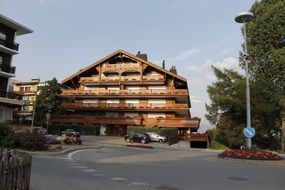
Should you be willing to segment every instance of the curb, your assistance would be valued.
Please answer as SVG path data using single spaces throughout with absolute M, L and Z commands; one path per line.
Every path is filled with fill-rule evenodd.
M 154 147 L 149 145 L 145 145 L 133 144 L 128 144 L 125 146 L 130 147 L 143 148 L 149 149 L 153 149 Z

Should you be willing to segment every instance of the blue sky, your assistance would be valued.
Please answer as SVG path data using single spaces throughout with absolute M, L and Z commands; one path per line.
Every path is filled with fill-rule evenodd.
M 13 57 L 13 65 L 17 67 L 15 80 L 28 81 L 33 78 L 39 78 L 43 81 L 55 77 L 60 81 L 68 77 L 83 68 L 93 63 L 119 49 L 135 54 L 139 51 L 148 54 L 149 61 L 161 65 L 162 60 L 166 60 L 166 68 L 170 69 L 172 65 L 176 66 L 179 75 L 187 78 L 191 99 L 192 106 L 191 110 L 192 116 L 202 117 L 200 132 L 204 131 L 211 126 L 204 118 L 205 110 L 205 105 L 209 100 L 206 90 L 208 85 L 215 81 L 211 68 L 211 64 L 221 68 L 230 68 L 238 70 L 238 56 L 243 40 L 241 32 L 241 25 L 234 22 L 235 15 L 240 12 L 249 10 L 255 0 L 120 0 L 0 0 L 0 13 L 32 29 L 34 33 L 17 37 L 16 42 L 20 44 L 20 54 Z

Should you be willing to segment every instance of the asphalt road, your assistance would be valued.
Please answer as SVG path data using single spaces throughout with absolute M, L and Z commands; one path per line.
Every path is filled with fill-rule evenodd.
M 143 189 L 166 190 L 216 190 L 231 189 L 235 190 L 239 189 L 260 190 L 285 190 L 285 182 L 284 178 L 285 172 L 285 164 L 262 164 L 238 162 L 217 159 L 217 153 L 195 150 L 181 150 L 161 149 L 157 148 L 153 149 L 144 149 L 121 147 L 103 147 L 103 148 L 91 150 L 82 150 L 71 153 L 68 155 L 57 157 L 34 157 L 33 160 L 31 182 L 31 190 L 114 190 Z

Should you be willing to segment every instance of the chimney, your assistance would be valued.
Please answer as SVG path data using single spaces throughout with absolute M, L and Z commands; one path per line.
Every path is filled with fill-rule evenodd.
M 162 64 L 162 68 L 165 69 L 165 60 L 163 60 Z
M 176 66 L 173 65 L 170 70 L 170 72 L 171 72 L 177 75 L 177 73 Z
M 135 55 L 138 57 L 146 61 L 148 61 L 147 56 L 147 54 L 141 54 L 140 51 Z

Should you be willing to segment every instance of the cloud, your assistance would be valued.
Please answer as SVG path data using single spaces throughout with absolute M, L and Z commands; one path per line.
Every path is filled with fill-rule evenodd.
M 198 104 L 202 103 L 202 102 L 201 98 L 191 95 L 190 94 L 190 98 L 191 102 L 196 103 L 200 103 Z
M 239 63 L 238 59 L 237 59 L 233 57 L 227 57 L 220 61 L 206 60 L 203 64 L 199 65 L 193 65 L 187 66 L 187 70 L 188 70 L 191 72 L 206 72 L 211 71 L 211 66 L 213 66 L 222 69 L 232 69 L 236 71 L 241 71 L 241 68 L 239 67 Z
M 193 48 L 191 49 L 190 49 L 186 51 L 184 51 L 180 53 L 176 56 L 172 58 L 169 58 L 168 61 L 170 62 L 174 62 L 179 61 L 186 60 L 190 58 L 195 54 L 201 51 L 197 48 Z

